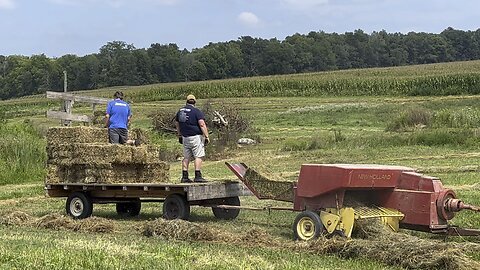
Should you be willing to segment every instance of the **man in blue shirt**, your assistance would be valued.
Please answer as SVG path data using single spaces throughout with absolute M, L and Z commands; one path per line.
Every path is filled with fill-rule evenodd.
M 179 110 L 176 115 L 176 128 L 180 143 L 183 145 L 184 158 L 182 162 L 182 177 L 181 182 L 186 183 L 192 182 L 188 176 L 189 161 L 194 161 L 195 171 L 195 175 L 194 182 L 206 182 L 201 173 L 202 160 L 205 155 L 205 150 L 204 146 L 209 143 L 208 130 L 205 121 L 205 116 L 199 109 L 195 107 L 196 99 L 194 95 L 188 95 L 186 105 Z
M 124 96 L 122 92 L 117 91 L 114 95 L 114 100 L 110 101 L 107 105 L 106 114 L 106 125 L 108 128 L 109 142 L 113 144 L 123 144 L 138 145 L 137 141 L 128 139 L 128 126 L 132 115 L 129 104 L 122 100 Z

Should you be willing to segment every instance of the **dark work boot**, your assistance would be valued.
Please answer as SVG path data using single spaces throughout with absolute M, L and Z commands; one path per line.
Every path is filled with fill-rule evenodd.
M 203 182 L 207 182 L 208 181 L 203 178 L 200 170 L 196 170 L 195 173 L 194 183 L 195 182 L 199 182 L 199 183 Z
M 190 183 L 194 182 L 192 180 L 188 178 L 188 171 L 182 171 L 182 174 L 181 183 Z
M 140 146 L 142 143 L 141 139 L 138 138 L 134 140 L 134 146 Z

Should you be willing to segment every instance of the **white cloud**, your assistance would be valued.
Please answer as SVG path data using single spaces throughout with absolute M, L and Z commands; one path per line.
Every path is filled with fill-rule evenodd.
M 13 0 L 0 0 L 0 9 L 11 9 L 15 8 L 15 4 Z
M 321 6 L 329 4 L 329 0 L 281 0 L 283 4 L 291 8 L 295 9 L 304 10 L 308 10 L 320 7 Z
M 147 1 L 155 4 L 166 5 L 174 5 L 180 2 L 180 0 L 147 0 Z
M 124 6 L 130 4 L 132 4 L 132 1 L 124 0 L 49 0 L 50 2 L 63 5 L 72 5 L 76 6 L 81 5 L 102 4 L 106 4 L 116 8 Z M 141 1 L 137 1 L 137 3 L 143 3 L 151 4 L 168 5 L 173 5 L 177 4 L 180 0 L 139 0 Z
M 239 22 L 246 26 L 253 27 L 257 26 L 260 22 L 259 18 L 253 13 L 249 12 L 243 12 L 239 14 L 237 18 Z

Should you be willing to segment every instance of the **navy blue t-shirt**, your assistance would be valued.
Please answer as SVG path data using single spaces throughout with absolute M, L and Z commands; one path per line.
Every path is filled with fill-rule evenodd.
M 200 128 L 198 121 L 202 119 L 205 120 L 204 114 L 197 108 L 192 105 L 188 104 L 182 108 L 177 112 L 176 117 L 176 121 L 179 122 L 180 131 L 182 136 L 186 137 L 198 135 L 202 135 L 203 133 Z

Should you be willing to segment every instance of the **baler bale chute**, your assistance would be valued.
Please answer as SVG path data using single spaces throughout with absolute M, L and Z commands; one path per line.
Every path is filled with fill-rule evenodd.
M 361 219 L 381 219 L 383 224 L 392 230 L 397 231 L 402 228 L 439 234 L 470 236 L 480 235 L 480 230 L 472 229 L 464 229 L 449 225 L 448 221 L 452 219 L 456 212 L 466 209 L 480 212 L 479 208 L 465 203 L 457 198 L 453 190 L 444 188 L 440 179 L 415 172 L 411 167 L 396 166 L 353 164 L 305 164 L 301 166 L 300 174 L 297 182 L 277 181 L 271 181 L 243 163 L 233 164 L 225 163 L 235 174 L 252 192 L 258 198 L 292 202 L 294 206 L 291 210 L 300 212 L 294 221 L 293 230 L 296 239 L 309 240 L 324 234 L 329 235 L 341 235 L 350 238 L 356 222 Z

